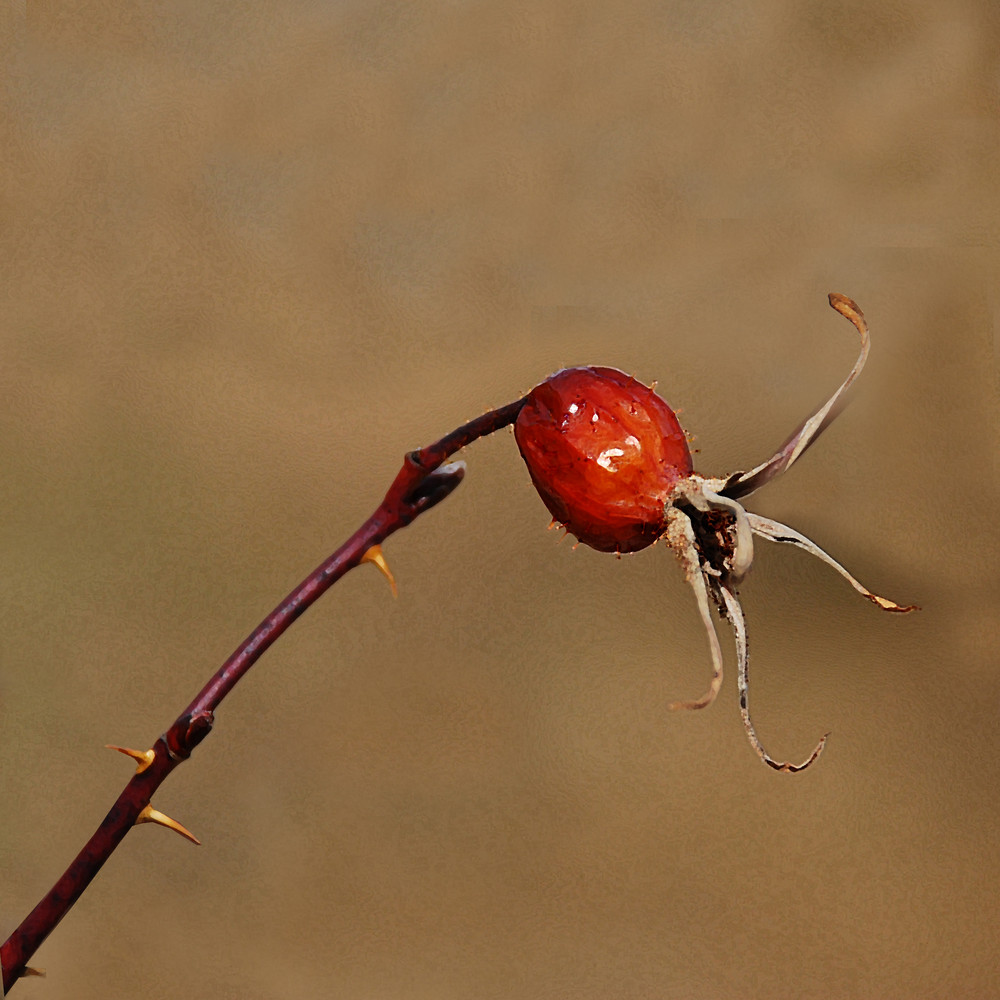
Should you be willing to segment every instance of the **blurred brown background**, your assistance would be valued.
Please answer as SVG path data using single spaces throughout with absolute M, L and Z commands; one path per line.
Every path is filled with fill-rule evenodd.
M 397 602 L 371 568 L 349 575 L 273 649 L 219 711 L 215 732 L 156 801 L 204 839 L 200 849 L 152 826 L 134 832 L 35 959 L 49 977 L 18 985 L 23 998 L 558 998 L 985 997 L 999 993 L 998 898 L 997 333 L 1000 218 L 1000 16 L 994 2 L 854 2 L 257 2 L 220 6 L 169 2 L 30 4 L 26 23 L 9 7 L 0 354 L 0 803 L 0 937 L 5 937 L 69 863 L 131 773 L 105 742 L 147 747 L 258 620 L 374 509 L 408 448 L 424 444 L 570 363 L 611 364 L 653 381 L 696 438 L 698 469 L 717 475 L 761 461 L 839 383 L 857 354 L 854 331 L 825 304 L 831 289 L 855 297 L 873 325 L 873 355 L 846 411 L 803 462 L 749 505 L 811 534 L 873 588 L 925 609 L 907 618 L 880 614 L 817 561 L 763 545 L 743 592 L 750 625 L 757 727 L 774 755 L 801 758 L 831 728 L 826 756 L 800 776 L 775 775 L 749 749 L 738 716 L 730 641 L 725 695 L 706 713 L 670 715 L 667 703 L 702 692 L 709 672 L 705 636 L 677 565 L 660 547 L 620 561 L 558 541 L 507 431 L 468 450 L 469 475 L 456 495 L 385 546 L 402 591 Z

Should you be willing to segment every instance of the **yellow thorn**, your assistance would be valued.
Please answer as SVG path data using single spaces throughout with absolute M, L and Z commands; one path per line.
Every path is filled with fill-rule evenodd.
M 155 759 L 155 752 L 151 749 L 144 751 L 140 751 L 115 745 L 105 745 L 105 748 L 115 750 L 129 756 L 137 762 L 137 768 L 136 773 L 142 773 L 152 764 Z
M 154 808 L 149 803 L 143 809 L 135 821 L 135 825 L 146 823 L 154 823 L 175 831 L 197 845 L 202 844 L 195 836 L 182 825 Z
M 368 549 L 362 557 L 361 561 L 371 563 L 378 569 L 389 582 L 394 597 L 398 597 L 398 589 L 393 575 L 384 557 L 380 545 L 376 544 Z
M 19 974 L 19 978 L 24 978 L 33 976 L 38 977 L 46 977 L 46 971 L 33 967 L 26 966 Z

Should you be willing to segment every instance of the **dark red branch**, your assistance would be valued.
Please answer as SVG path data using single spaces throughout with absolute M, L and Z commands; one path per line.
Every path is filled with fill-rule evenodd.
M 179 717 L 153 745 L 154 758 L 149 767 L 133 776 L 108 814 L 65 873 L 0 948 L 4 995 L 21 975 L 29 959 L 73 905 L 135 823 L 164 779 L 185 760 L 212 729 L 215 709 L 250 668 L 284 631 L 342 576 L 361 562 L 365 552 L 447 497 L 457 487 L 464 475 L 463 465 L 441 467 L 447 458 L 469 443 L 514 422 L 523 404 L 523 399 L 489 412 L 462 426 L 430 446 L 407 454 L 400 470 L 379 507 L 349 540 L 298 585 L 250 634 Z

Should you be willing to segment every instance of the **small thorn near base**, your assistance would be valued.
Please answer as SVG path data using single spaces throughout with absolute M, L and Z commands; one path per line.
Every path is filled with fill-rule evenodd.
M 150 805 L 146 805 L 135 821 L 135 825 L 146 823 L 154 823 L 175 831 L 195 844 L 200 845 L 201 841 L 181 824 L 155 809 Z
M 137 762 L 137 768 L 136 773 L 142 773 L 152 764 L 155 759 L 155 752 L 151 749 L 144 751 L 140 751 L 115 745 L 105 745 L 105 748 L 115 750 L 132 758 Z
M 377 544 L 368 548 L 362 557 L 361 562 L 367 562 L 373 564 L 383 575 L 388 580 L 394 597 L 398 597 L 398 589 L 393 575 L 385 559 L 380 545 Z
M 27 966 L 19 973 L 19 978 L 36 977 L 45 977 L 46 973 L 44 970 L 28 966 Z

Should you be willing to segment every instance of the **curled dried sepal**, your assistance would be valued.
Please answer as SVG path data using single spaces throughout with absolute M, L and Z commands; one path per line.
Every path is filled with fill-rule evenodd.
M 740 706 L 745 729 L 751 745 L 762 761 L 779 772 L 790 773 L 799 772 L 810 766 L 820 755 L 824 748 L 830 733 L 824 734 L 809 757 L 800 764 L 777 761 L 766 752 L 757 735 L 750 716 L 748 698 L 749 670 L 749 656 L 745 621 L 741 606 L 737 597 L 726 585 L 713 580 L 713 587 L 720 596 L 727 616 L 733 627 L 738 656 L 738 682 Z
M 742 505 L 717 491 L 722 482 L 693 474 L 686 480 L 676 485 L 672 503 L 679 506 L 690 506 L 703 514 L 714 513 L 723 517 L 716 519 L 717 530 L 724 526 L 724 571 L 727 579 L 737 584 L 748 572 L 753 562 L 753 547 L 752 530 L 747 519 L 747 513 Z M 713 576 L 722 572 L 722 567 L 714 566 L 712 570 Z M 708 539 L 702 537 L 699 541 L 703 546 Z M 703 566 L 708 564 L 703 552 Z
M 775 454 L 765 462 L 749 472 L 734 473 L 729 479 L 721 492 L 732 499 L 749 495 L 790 467 L 815 441 L 826 427 L 835 419 L 840 409 L 839 404 L 844 393 L 863 369 L 870 349 L 870 336 L 867 324 L 859 307 L 850 299 L 838 293 L 830 293 L 828 297 L 831 307 L 851 321 L 861 335 L 861 349 L 858 359 L 845 380 L 823 407 L 803 422 Z
M 754 533 L 773 542 L 792 544 L 801 548 L 830 565 L 851 584 L 853 588 L 882 609 L 892 612 L 905 613 L 919 609 L 917 605 L 902 606 L 890 600 L 875 594 L 867 589 L 840 564 L 821 548 L 805 536 L 788 526 L 762 516 L 747 512 L 747 518 Z
M 700 698 L 689 701 L 677 701 L 669 704 L 669 710 L 695 710 L 704 708 L 713 703 L 721 688 L 723 681 L 723 659 L 717 633 L 712 619 L 708 593 L 691 520 L 675 508 L 668 510 L 668 526 L 667 537 L 669 544 L 680 560 L 684 569 L 686 579 L 693 589 L 700 614 L 708 637 L 712 660 L 713 670 L 709 688 Z

